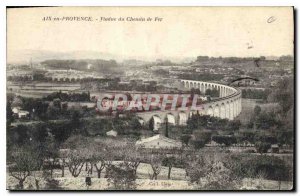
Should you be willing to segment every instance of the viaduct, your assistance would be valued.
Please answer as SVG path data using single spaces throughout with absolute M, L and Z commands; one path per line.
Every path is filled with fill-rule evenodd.
M 208 89 L 216 89 L 219 93 L 219 97 L 212 100 L 208 102 L 203 104 L 201 110 L 195 111 L 191 110 L 191 108 L 185 111 L 153 111 L 138 113 L 137 114 L 141 119 L 145 123 L 149 122 L 152 117 L 154 120 L 154 125 L 160 126 L 159 125 L 167 120 L 171 124 L 185 125 L 187 121 L 188 117 L 190 117 L 193 113 L 196 114 L 197 112 L 201 115 L 208 115 L 221 118 L 222 119 L 226 119 L 233 120 L 237 116 L 238 116 L 241 111 L 241 90 L 228 86 L 222 84 L 207 82 L 188 80 L 179 80 L 181 88 L 188 89 L 200 89 L 201 92 L 205 92 Z

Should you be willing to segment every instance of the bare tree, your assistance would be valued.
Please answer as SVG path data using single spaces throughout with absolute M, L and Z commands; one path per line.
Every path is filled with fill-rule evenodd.
M 30 176 L 32 171 L 36 170 L 38 167 L 38 158 L 34 152 L 32 147 L 28 146 L 24 146 L 20 147 L 15 147 L 11 153 L 10 158 L 13 164 L 9 167 L 9 171 L 10 175 L 17 179 L 19 181 L 18 188 L 20 189 L 24 189 L 24 182 L 28 176 Z
M 105 163 L 106 165 L 104 158 L 99 157 L 95 163 L 94 164 L 94 165 L 96 169 L 98 178 L 101 178 L 101 174 L 105 167 Z
M 95 147 L 97 148 L 93 148 L 94 150 L 91 149 L 92 153 L 93 152 L 92 156 L 90 160 L 91 168 L 92 170 L 92 166 L 94 166 L 97 172 L 98 179 L 99 178 L 101 178 L 101 174 L 103 170 L 104 170 L 106 165 L 106 160 L 105 162 L 106 157 L 108 157 L 106 152 L 103 147 L 105 146 L 101 146 L 99 145 Z
M 136 175 L 138 166 L 139 166 L 142 160 L 142 156 L 136 149 L 134 144 L 128 144 L 123 153 L 124 153 L 124 165 L 125 163 L 126 167 L 131 168 L 134 172 L 135 176 Z
M 171 171 L 174 164 L 176 164 L 176 160 L 177 161 L 175 157 L 174 156 L 168 157 L 167 156 L 163 159 L 162 163 L 163 165 L 168 167 L 168 179 L 172 178 L 171 177 Z
M 63 149 L 59 150 L 59 160 L 61 168 L 62 174 L 61 178 L 62 177 L 64 177 L 66 163 L 66 159 L 68 155 L 69 149 Z
M 66 164 L 68 166 L 69 170 L 73 177 L 78 177 L 81 172 L 83 167 L 85 163 L 85 159 L 82 155 L 82 152 L 79 150 L 73 150 L 68 153 L 68 160 Z
M 45 149 L 44 153 L 45 161 L 46 165 L 49 167 L 50 171 L 50 177 L 53 178 L 53 170 L 55 166 L 58 162 L 59 150 L 58 152 L 59 147 L 57 143 L 56 144 L 55 139 L 53 135 L 49 134 L 46 138 L 46 140 L 44 144 L 45 145 Z
M 149 163 L 151 166 L 153 173 L 150 177 L 151 180 L 157 180 L 157 178 L 161 170 L 162 166 L 162 160 L 160 156 L 158 155 L 154 156 L 156 155 L 151 155 L 151 157 L 149 161 Z

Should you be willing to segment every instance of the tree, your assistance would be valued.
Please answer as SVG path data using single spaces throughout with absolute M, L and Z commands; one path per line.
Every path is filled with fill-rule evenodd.
M 132 171 L 134 170 L 125 166 L 127 165 L 121 164 L 117 166 L 115 165 L 110 165 L 108 169 L 108 178 L 107 180 L 109 184 L 113 184 L 113 189 L 120 190 L 132 190 L 136 189 L 136 182 L 135 184 L 136 176 L 134 171 Z
M 205 141 L 202 139 L 198 139 L 196 140 L 192 140 L 192 145 L 193 145 L 195 149 L 199 150 L 199 149 L 204 147 L 205 145 Z
M 201 183 L 200 179 L 206 176 L 206 174 L 208 170 L 207 166 L 203 157 L 198 157 L 194 155 L 186 161 L 186 165 L 185 167 L 187 175 L 190 177 L 189 179 L 191 183 L 201 184 L 199 183 Z
M 180 139 L 181 139 L 181 142 L 186 145 L 188 145 L 190 138 L 191 140 L 191 135 L 185 134 L 183 134 Z
M 176 158 L 173 156 L 169 157 L 165 157 L 162 162 L 162 165 L 168 167 L 168 179 L 172 178 L 171 177 L 171 170 L 174 165 L 175 163 L 176 165 Z
M 240 182 L 239 178 L 234 174 L 229 166 L 230 166 L 229 160 L 225 157 L 219 154 L 215 154 L 211 155 L 205 155 L 207 156 L 199 155 L 193 155 L 186 163 L 186 171 L 190 178 L 190 183 L 195 183 L 199 189 L 214 190 L 232 190 L 237 188 Z
M 193 136 L 194 135 L 196 140 L 204 140 L 202 141 L 206 144 L 210 142 L 211 141 L 212 131 L 208 130 L 197 130 L 193 132 Z
M 82 170 L 84 163 L 85 165 L 85 160 L 83 156 L 81 151 L 79 150 L 73 150 L 69 152 L 67 158 L 68 156 L 68 162 L 66 164 L 68 167 L 70 172 L 73 177 L 78 177 Z
M 128 144 L 127 147 L 124 148 L 124 162 L 125 166 L 133 170 L 135 175 L 136 175 L 137 169 L 141 162 L 143 157 L 142 156 L 136 149 L 134 144 Z
M 154 180 L 152 179 L 157 180 L 157 178 L 161 170 L 162 162 L 162 160 L 160 156 L 158 155 L 156 156 L 152 154 L 150 159 L 149 162 L 149 163 L 151 166 L 153 173 L 154 174 L 150 175 L 150 179 L 152 180 Z
M 53 176 L 53 170 L 55 166 L 57 163 L 59 155 L 59 148 L 58 144 L 55 140 L 54 136 L 51 134 L 50 134 L 46 137 L 46 141 L 44 143 L 45 149 L 44 156 L 46 160 L 47 165 L 50 167 L 50 173 L 51 179 Z
M 95 166 L 97 173 L 98 178 L 101 178 L 101 173 L 105 167 L 105 161 L 103 157 L 97 157 L 95 160 L 94 166 Z
M 24 189 L 24 182 L 28 176 L 30 176 L 32 172 L 38 168 L 38 158 L 32 146 L 26 145 L 22 146 L 18 146 L 14 147 L 12 153 L 11 151 L 9 159 L 12 163 L 12 166 L 9 167 L 9 171 L 10 175 L 17 179 L 19 181 L 18 188 L 19 189 Z
M 231 120 L 233 121 L 229 121 L 225 129 L 225 130 L 232 131 L 238 131 L 241 125 L 241 124 L 240 120 Z
M 271 148 L 271 144 L 269 143 L 264 142 L 260 141 L 259 141 L 255 143 L 255 147 L 258 153 L 263 154 L 263 153 L 267 153 L 270 148 Z
M 254 115 L 257 116 L 259 115 L 261 111 L 261 107 L 257 105 L 256 105 L 254 109 Z
M 154 128 L 154 122 L 155 124 L 154 119 L 153 117 L 152 117 L 149 122 L 149 128 L 150 130 L 154 130 L 155 126 Z
M 77 131 L 74 131 L 78 133 L 80 129 L 81 125 L 81 116 L 80 112 L 76 109 L 73 109 L 71 112 L 71 123 L 74 130 L 75 130 Z
M 6 106 L 6 112 L 7 126 L 11 126 L 9 125 L 13 122 L 14 118 L 13 116 L 13 112 L 11 108 L 11 104 L 8 100 Z
M 54 99 L 53 102 L 53 106 L 59 109 L 60 111 L 61 107 L 61 101 L 58 97 L 57 99 Z
M 219 161 L 216 161 L 211 164 L 210 163 L 210 168 L 207 173 L 205 179 L 206 177 L 206 183 L 204 184 L 203 189 L 212 190 L 233 190 L 240 186 L 240 180 L 237 178 L 236 177 L 231 170 L 226 167 L 224 163 Z
M 96 169 L 98 178 L 101 178 L 101 174 L 103 170 L 104 170 L 107 165 L 106 162 L 107 164 L 106 160 L 109 161 L 111 154 L 111 153 L 106 151 L 105 148 L 106 147 L 102 144 L 99 144 L 95 146 L 95 144 L 91 145 L 89 150 L 92 154 L 90 160 L 91 165 L 95 165 L 94 166 Z
M 219 91 L 216 89 L 207 89 L 205 93 L 205 95 L 207 95 L 213 97 L 219 97 Z
M 225 146 L 229 146 L 235 143 L 237 143 L 236 137 L 235 136 L 221 135 L 216 135 L 212 137 L 212 140 L 220 144 L 224 144 Z

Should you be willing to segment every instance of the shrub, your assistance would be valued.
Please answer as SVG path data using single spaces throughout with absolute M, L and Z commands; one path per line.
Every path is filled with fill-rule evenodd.
M 135 182 L 136 178 L 135 171 L 132 169 L 125 166 L 121 164 L 120 166 L 111 165 L 107 168 L 108 176 L 107 174 L 109 184 L 111 184 L 113 185 L 113 189 L 118 190 L 132 190 L 136 189 L 136 184 Z
M 267 153 L 270 148 L 271 148 L 271 144 L 269 143 L 258 141 L 260 142 L 256 142 L 255 145 L 256 151 L 261 154 L 266 153 Z

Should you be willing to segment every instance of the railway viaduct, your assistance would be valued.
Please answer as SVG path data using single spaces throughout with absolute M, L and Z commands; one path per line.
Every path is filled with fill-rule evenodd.
M 221 118 L 222 119 L 226 119 L 233 120 L 237 116 L 238 116 L 241 111 L 241 90 L 228 86 L 222 84 L 207 82 L 188 80 L 179 80 L 181 88 L 188 89 L 200 89 L 201 92 L 204 92 L 208 89 L 216 89 L 219 93 L 219 97 L 212 100 L 203 104 L 200 110 L 197 111 L 189 109 L 185 111 L 177 111 L 179 110 L 171 111 L 153 111 L 138 113 L 137 114 L 145 123 L 150 121 L 152 117 L 154 120 L 154 124 L 158 125 L 168 120 L 168 122 L 172 124 L 185 125 L 188 119 L 193 113 L 196 114 L 197 112 L 201 115 L 208 115 Z

